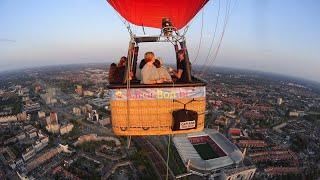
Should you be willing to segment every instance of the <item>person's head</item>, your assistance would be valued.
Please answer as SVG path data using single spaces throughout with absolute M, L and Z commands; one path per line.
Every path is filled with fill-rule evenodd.
M 118 66 L 114 63 L 113 62 L 110 66 L 110 68 L 113 68 Z
M 155 59 L 154 53 L 152 52 L 146 52 L 145 55 L 145 59 L 146 63 L 151 62 L 153 62 Z
M 121 56 L 118 66 L 121 67 L 126 65 L 127 57 L 123 56 L 122 58 Z
M 181 51 L 180 49 L 177 53 L 178 55 L 178 59 L 181 60 L 185 59 L 185 51 L 181 49 Z
M 139 69 L 142 69 L 146 63 L 145 59 L 142 59 L 139 65 Z
M 161 63 L 160 60 L 156 59 L 155 60 L 153 63 L 153 64 L 156 68 L 160 68 L 161 67 Z
M 110 65 L 108 79 L 109 79 L 109 83 L 114 83 L 115 82 L 115 78 L 117 75 L 117 65 L 114 63 L 113 63 Z

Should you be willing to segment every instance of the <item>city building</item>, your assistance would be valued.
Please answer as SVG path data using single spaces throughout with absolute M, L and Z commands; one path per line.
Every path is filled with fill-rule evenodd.
M 76 89 L 75 90 L 76 94 L 78 94 L 80 96 L 84 95 L 83 94 L 83 90 L 82 85 L 76 85 Z
M 60 128 L 59 124 L 50 124 L 46 126 L 47 131 L 51 133 L 54 133 L 55 134 L 60 132 Z
M 231 138 L 234 139 L 239 139 L 241 135 L 241 130 L 237 128 L 230 128 L 228 132 Z
M 72 132 L 72 130 L 74 126 L 72 123 L 67 123 L 69 124 L 63 125 L 60 127 L 60 134 L 63 135 L 69 133 L 71 130 Z
M 19 141 L 24 140 L 26 137 L 26 133 L 24 132 L 22 132 L 20 133 L 15 136 L 18 140 Z
M 38 118 L 41 119 L 46 117 L 46 116 L 45 112 L 41 111 L 38 111 Z
M 109 117 L 99 120 L 99 124 L 102 126 L 105 126 L 110 124 L 111 122 L 110 121 L 110 117 Z
M 94 96 L 94 92 L 86 90 L 84 91 L 83 92 L 84 97 L 85 96 L 89 96 L 90 97 Z
M 92 111 L 93 112 L 89 113 L 88 120 L 90 120 L 94 122 L 98 122 L 99 120 L 99 115 L 96 110 L 92 110 Z
M 35 112 L 39 111 L 41 107 L 40 108 L 40 104 L 36 102 L 28 101 L 23 107 L 24 111 L 26 111 L 28 113 Z
M 278 98 L 277 100 L 277 104 L 280 105 L 283 103 L 283 99 L 282 98 Z
M 48 120 L 50 121 L 48 122 L 46 123 L 48 124 L 58 124 L 58 117 L 56 112 L 51 112 Z
M 55 104 L 58 102 L 56 98 L 56 93 L 57 89 L 55 88 L 48 88 L 46 93 L 45 94 L 41 94 L 41 98 L 46 102 L 46 104 L 50 105 Z
M 228 170 L 224 171 L 219 179 L 222 180 L 249 180 L 253 178 L 256 171 L 256 167 L 254 166 L 244 166 L 246 167 L 235 168 Z
M 88 104 L 85 105 L 80 107 L 81 111 L 84 115 L 86 115 L 92 111 L 92 106 Z
M 92 110 L 92 106 L 88 104 L 86 104 L 85 107 L 87 111 L 87 112 L 91 112 Z
M 73 114 L 77 116 L 80 116 L 81 114 L 81 109 L 77 107 L 74 107 L 73 110 Z
M 17 116 L 15 115 L 10 115 L 8 116 L 1 116 L 0 119 L 0 123 L 4 123 L 13 122 L 17 121 Z
M 262 140 L 239 140 L 239 142 L 237 144 L 241 147 L 245 148 L 254 147 L 258 148 L 259 147 L 265 147 L 269 145 L 264 141 Z
M 289 114 L 290 117 L 299 117 L 299 113 L 296 111 L 290 111 Z
M 26 112 L 21 112 L 23 113 L 19 113 L 16 115 L 10 115 L 4 116 L 0 116 L 0 123 L 8 123 L 12 122 L 25 121 L 29 120 L 30 118 L 27 114 Z
M 34 145 L 33 146 L 33 147 L 37 153 L 38 152 L 40 151 L 48 145 L 49 139 L 47 136 L 45 137 L 43 137 L 36 141 Z
M 26 161 L 30 159 L 36 155 L 36 153 L 33 147 L 30 147 L 29 149 L 28 147 L 24 153 L 22 153 L 22 157 L 24 161 Z
M 25 121 L 30 120 L 30 116 L 25 112 L 24 112 L 17 114 L 17 120 L 20 121 Z
M 58 122 L 57 112 L 56 114 L 56 112 L 52 112 L 51 111 L 50 116 L 49 115 L 46 119 L 47 124 L 46 128 L 48 132 L 55 133 L 59 133 L 60 131 L 60 126 Z
M 40 84 L 36 84 L 34 88 L 35 92 L 38 93 L 42 90 L 42 88 Z
M 32 161 L 28 163 L 27 163 L 26 167 L 28 172 L 29 172 L 34 169 L 46 162 L 57 155 L 63 152 L 70 153 L 69 149 L 68 151 L 68 146 L 59 145 L 58 147 L 54 148 L 51 149 L 45 152 L 41 155 Z
M 227 126 L 229 121 L 229 118 L 228 118 L 224 116 L 220 116 L 215 120 L 215 124 L 225 126 Z

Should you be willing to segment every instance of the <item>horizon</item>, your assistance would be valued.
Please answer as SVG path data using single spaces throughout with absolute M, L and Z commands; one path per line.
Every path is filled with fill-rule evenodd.
M 43 66 L 89 63 L 109 63 L 116 60 L 126 53 L 129 36 L 124 26 L 111 6 L 105 1 L 67 1 L 44 2 L 32 1 L 25 2 L 11 1 L 0 1 L 0 16 L 1 14 L 0 26 L 4 27 L 0 37 L 0 72 Z M 251 0 L 246 2 L 232 1 L 232 11 L 222 46 L 215 63 L 208 66 L 215 66 L 272 73 L 319 82 L 320 72 L 318 68 L 320 64 L 315 53 L 320 51 L 316 39 L 320 39 L 319 34 L 320 23 L 314 20 L 319 14 L 319 1 L 302 2 L 298 1 L 285 1 L 279 2 L 274 0 L 261 2 Z M 190 59 L 194 59 L 199 44 L 202 12 L 204 16 L 203 36 L 198 63 L 202 62 L 208 51 L 213 29 L 217 16 L 218 2 L 220 2 L 223 10 L 225 1 L 220 1 L 210 1 L 205 7 L 203 11 L 199 12 L 192 21 L 187 36 Z M 161 46 L 157 45 L 152 46 L 148 45 L 142 45 L 141 51 L 153 50 L 162 57 L 165 57 L 166 63 L 172 63 L 174 60 L 171 46 L 169 51 L 166 45 Z M 146 28 L 147 33 L 159 33 L 154 28 Z M 141 33 L 142 29 L 132 25 L 134 32 Z M 112 21 L 113 27 L 109 27 Z M 221 33 L 221 24 L 219 28 Z
M 212 68 L 214 68 L 219 69 L 216 73 L 220 73 L 218 71 L 223 69 L 226 70 L 230 70 L 230 74 L 234 71 L 243 71 L 247 73 L 260 73 L 274 76 L 278 76 L 280 78 L 285 78 L 290 81 L 290 80 L 297 81 L 303 81 L 307 83 L 315 83 L 315 84 L 320 86 L 320 82 L 302 77 L 290 75 L 285 74 L 277 72 L 269 72 L 261 70 L 249 69 L 235 67 L 219 66 L 212 66 L 208 67 L 212 70 Z M 17 69 L 5 70 L 1 71 L 0 69 L 0 74 L 5 73 L 16 73 L 28 70 L 32 70 L 46 68 L 55 68 L 61 66 L 93 66 L 102 64 L 106 66 L 110 65 L 113 62 L 105 62 L 107 63 L 101 62 L 92 62 L 88 63 L 84 62 L 82 63 L 60 64 L 43 65 L 39 66 L 25 67 Z M 196 65 L 193 67 L 199 68 L 203 67 L 200 65 Z M 171 63 L 167 65 L 174 65 Z

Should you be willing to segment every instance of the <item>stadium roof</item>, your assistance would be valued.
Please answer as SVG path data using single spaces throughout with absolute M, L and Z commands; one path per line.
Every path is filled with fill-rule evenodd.
M 209 171 L 223 168 L 225 167 L 234 165 L 239 163 L 243 160 L 243 156 L 241 151 L 232 143 L 224 136 L 217 131 L 212 129 L 206 129 L 202 132 L 187 134 L 175 135 L 173 139 L 174 144 L 177 149 L 180 156 L 186 165 L 190 159 L 190 164 L 191 168 L 197 169 L 203 171 Z M 224 151 L 227 156 L 220 157 L 212 159 L 207 160 L 203 160 L 189 140 L 188 138 L 195 137 L 199 137 L 201 136 L 208 136 Z

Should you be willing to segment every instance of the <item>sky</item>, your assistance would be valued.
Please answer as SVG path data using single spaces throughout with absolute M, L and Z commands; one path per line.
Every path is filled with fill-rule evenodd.
M 205 7 L 191 22 L 186 36 L 191 61 L 195 64 L 247 69 L 276 73 L 300 77 L 320 82 L 320 60 L 319 56 L 320 48 L 320 0 L 231 0 L 232 4 L 229 19 L 217 58 L 213 58 L 214 53 L 210 52 L 209 61 L 203 62 L 208 53 L 217 19 L 219 19 L 215 39 L 218 40 L 222 32 L 225 12 L 226 0 L 210 0 Z M 108 62 L 118 61 L 119 57 L 126 55 L 129 39 L 129 35 L 126 28 L 114 9 L 104 0 L 0 0 L 0 71 L 38 66 L 62 64 Z M 153 51 L 167 63 L 175 62 L 171 44 L 157 44 L 140 45 L 140 52 Z M 159 34 L 159 31 L 151 28 L 145 28 L 146 34 Z M 142 34 L 142 28 L 132 25 L 133 33 Z M 200 38 L 201 42 L 198 59 L 195 59 L 198 50 Z M 217 49 L 218 41 L 214 42 L 213 50 Z M 220 16 L 217 15 L 220 3 Z M 201 28 L 203 31 L 201 40 Z

